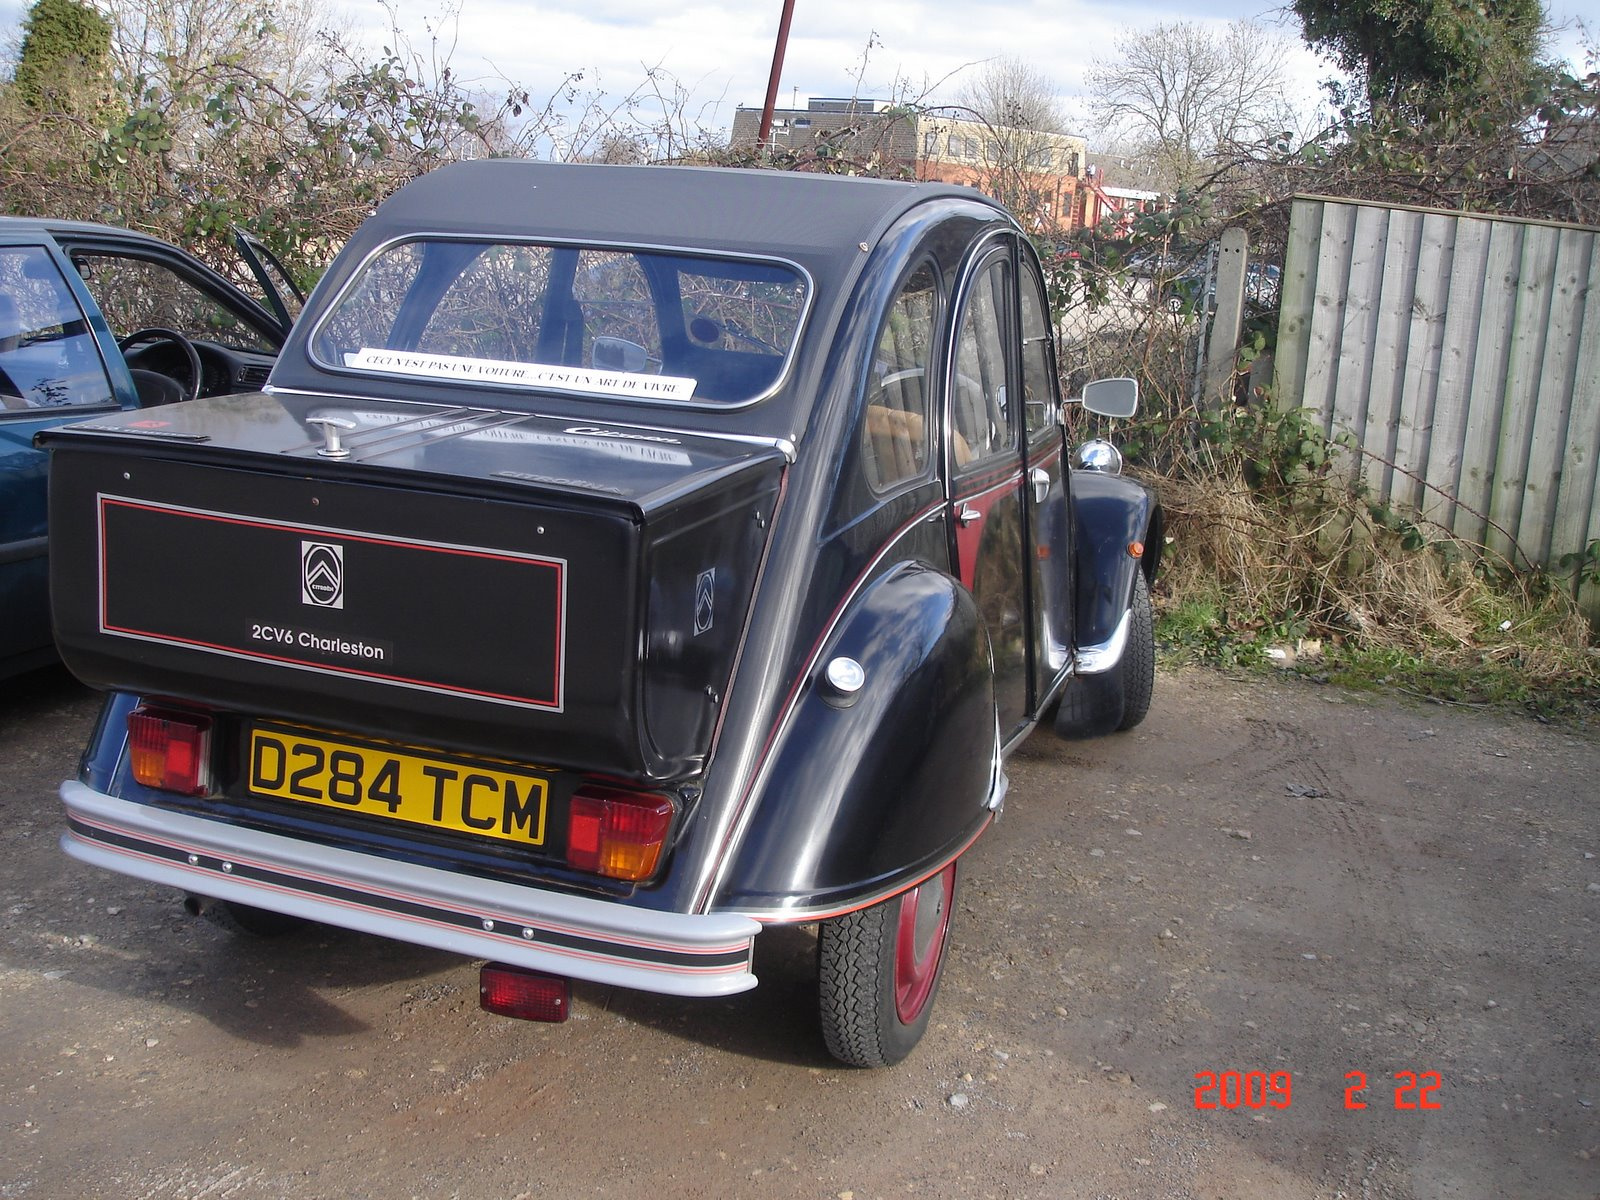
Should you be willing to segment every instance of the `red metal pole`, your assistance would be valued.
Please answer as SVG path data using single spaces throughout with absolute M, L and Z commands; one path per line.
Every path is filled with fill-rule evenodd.
M 758 135 L 758 146 L 766 146 L 770 139 L 776 100 L 794 6 L 794 0 L 784 0 L 771 69 Z

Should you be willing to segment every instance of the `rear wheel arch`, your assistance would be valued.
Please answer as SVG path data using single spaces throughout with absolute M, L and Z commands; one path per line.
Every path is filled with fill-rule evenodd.
M 741 911 L 838 911 L 903 886 L 952 858 L 987 823 L 996 749 L 993 682 L 987 638 L 971 595 L 955 579 L 925 564 L 905 563 L 890 569 L 855 599 L 813 662 L 761 776 L 714 905 Z M 866 680 L 854 697 L 840 697 L 826 683 L 827 665 L 840 656 L 858 660 Z

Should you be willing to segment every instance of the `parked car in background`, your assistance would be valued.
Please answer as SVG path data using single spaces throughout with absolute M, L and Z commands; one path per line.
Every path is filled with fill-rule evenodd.
M 1246 301 L 1264 309 L 1276 308 L 1279 298 L 1281 275 L 1281 268 L 1274 264 L 1251 261 L 1246 264 L 1245 293 Z
M 1203 258 L 1199 263 L 1192 264 L 1175 273 L 1154 275 L 1152 287 L 1158 301 L 1168 312 L 1194 314 L 1202 311 L 1209 312 L 1215 307 L 1215 286 L 1206 262 Z
M 1169 273 L 1158 272 L 1151 278 L 1155 297 L 1169 312 L 1193 314 L 1203 311 L 1209 313 L 1216 309 L 1216 282 L 1214 270 L 1207 259 L 1203 259 Z M 1246 263 L 1243 295 L 1246 308 L 1262 311 L 1275 309 L 1279 298 L 1281 270 L 1277 265 L 1252 260 Z
M 186 253 L 153 237 L 104 226 L 23 218 L 0 218 L 0 615 L 0 678 L 53 660 L 47 596 L 46 455 L 32 445 L 37 433 L 70 420 L 262 386 L 290 324 L 286 308 L 271 311 Z
M 107 417 L 50 432 L 55 619 L 67 664 L 111 693 L 78 777 L 64 784 L 67 852 L 84 861 L 185 890 L 196 908 L 243 932 L 270 933 L 305 918 L 481 957 L 484 1007 L 509 1015 L 561 1020 L 571 979 L 705 998 L 754 987 L 753 943 L 766 925 L 818 925 L 817 1005 L 827 1046 L 844 1063 L 875 1067 L 902 1059 L 926 1030 L 948 945 L 961 858 L 1002 810 L 1006 757 L 1040 720 L 1076 737 L 1134 727 L 1152 702 L 1150 586 L 1163 542 L 1161 508 L 1102 441 L 1068 455 L 1043 273 L 1027 235 L 1005 211 L 969 188 L 789 173 L 487 161 L 455 164 L 404 187 L 368 220 L 315 289 L 262 391 Z M 1132 414 L 1134 380 L 1093 382 L 1082 401 L 1106 415 Z

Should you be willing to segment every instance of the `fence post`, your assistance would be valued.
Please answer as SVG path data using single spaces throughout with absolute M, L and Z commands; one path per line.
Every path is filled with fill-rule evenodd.
M 1224 231 L 1220 238 L 1215 271 L 1215 311 L 1212 318 L 1207 350 L 1203 402 L 1207 408 L 1231 401 L 1233 379 L 1242 324 L 1247 244 L 1245 231 L 1237 226 Z

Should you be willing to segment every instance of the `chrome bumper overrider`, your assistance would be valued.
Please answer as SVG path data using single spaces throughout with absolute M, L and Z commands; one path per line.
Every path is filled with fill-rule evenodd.
M 67 854 L 91 865 L 207 896 L 244 903 L 371 934 L 600 983 L 674 995 L 708 997 L 740 992 L 756 985 L 750 961 L 758 922 L 735 914 L 696 915 L 656 912 L 612 902 L 543 891 L 319 845 L 120 800 L 72 780 L 59 789 L 70 819 L 60 843 Z

